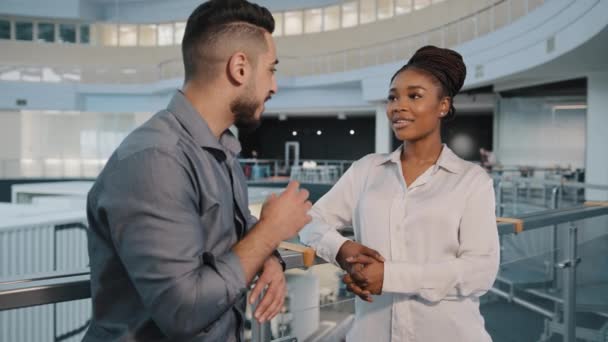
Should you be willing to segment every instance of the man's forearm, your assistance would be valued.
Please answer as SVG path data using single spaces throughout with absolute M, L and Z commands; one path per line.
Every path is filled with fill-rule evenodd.
M 276 250 L 280 242 L 277 238 L 270 234 L 268 227 L 264 227 L 265 223 L 260 221 L 249 232 L 246 236 L 233 247 L 233 252 L 239 257 L 244 273 L 247 284 L 250 283 L 258 272 L 259 272 L 267 258 Z

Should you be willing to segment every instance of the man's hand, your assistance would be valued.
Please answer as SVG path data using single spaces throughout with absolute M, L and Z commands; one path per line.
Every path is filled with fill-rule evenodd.
M 363 265 L 359 265 L 347 262 L 347 258 L 362 255 L 372 258 L 378 262 L 382 263 L 386 260 L 381 256 L 379 252 L 354 241 L 346 241 L 340 248 L 335 259 L 342 269 L 346 270 L 348 274 L 343 277 L 343 281 L 347 285 L 347 289 L 364 300 L 370 302 L 372 301 L 371 294 L 354 281 L 358 281 L 361 284 L 365 284 L 365 281 L 358 272 L 363 268 Z
M 291 181 L 285 190 L 279 196 L 271 195 L 264 204 L 261 212 L 259 221 L 249 230 L 246 236 L 233 247 L 233 252 L 239 257 L 247 283 L 251 282 L 263 267 L 269 256 L 279 246 L 280 242 L 291 238 L 297 234 L 312 218 L 308 213 L 312 206 L 308 198 L 309 194 L 307 190 L 299 188 L 299 182 Z
M 351 272 L 347 275 L 350 279 L 343 279 L 345 283 L 355 289 L 359 288 L 362 292 L 376 295 L 380 295 L 382 292 L 384 276 L 384 264 L 373 258 L 363 255 L 357 255 L 352 257 L 349 257 L 345 260 L 352 265 Z
M 288 185 L 284 192 L 277 196 L 273 194 L 268 198 L 264 204 L 260 214 L 259 224 L 264 222 L 263 226 L 270 227 L 272 235 L 274 235 L 276 242 L 287 240 L 294 236 L 308 223 L 313 219 L 308 213 L 312 206 L 311 202 L 308 201 L 309 193 L 306 189 L 299 189 L 299 183 L 296 181 L 291 181 Z
M 260 323 L 271 320 L 278 314 L 283 306 L 287 291 L 287 287 L 282 267 L 275 255 L 271 255 L 264 264 L 262 272 L 257 281 L 249 297 L 249 303 L 252 304 L 256 301 L 263 290 L 267 287 L 266 291 L 261 301 L 257 306 L 254 316 Z

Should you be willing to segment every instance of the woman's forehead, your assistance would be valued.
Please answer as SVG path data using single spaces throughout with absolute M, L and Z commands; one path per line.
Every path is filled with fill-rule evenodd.
M 397 88 L 420 87 L 429 89 L 434 83 L 431 75 L 421 70 L 413 69 L 406 69 L 398 74 L 395 78 L 391 84 L 391 88 Z

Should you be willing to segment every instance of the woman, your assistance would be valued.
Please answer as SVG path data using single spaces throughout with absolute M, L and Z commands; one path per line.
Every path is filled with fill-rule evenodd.
M 388 96 L 387 115 L 395 135 L 404 144 L 391 154 L 371 154 L 355 162 L 330 191 L 316 203 L 311 212 L 313 220 L 300 234 L 302 242 L 315 248 L 320 256 L 345 268 L 349 273 L 344 279 L 350 289 L 365 300 L 357 299 L 355 321 L 346 341 L 442 341 L 491 341 L 479 310 L 479 298 L 492 286 L 498 270 L 499 250 L 492 180 L 482 168 L 459 158 L 441 141 L 441 122 L 455 117 L 453 99 L 465 81 L 466 69 L 461 56 L 453 50 L 427 46 L 422 48 L 392 77 Z M 356 238 L 362 245 L 346 241 L 335 229 L 353 225 Z M 376 250 L 382 257 L 374 256 Z

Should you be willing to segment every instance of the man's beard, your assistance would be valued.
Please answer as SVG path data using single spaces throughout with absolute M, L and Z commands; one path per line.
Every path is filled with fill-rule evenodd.
M 235 119 L 234 125 L 241 131 L 242 129 L 243 133 L 251 132 L 260 126 L 261 120 L 256 117 L 256 110 L 262 106 L 251 97 L 248 98 L 244 96 L 236 99 L 232 102 L 230 106 L 231 110 L 234 115 Z

